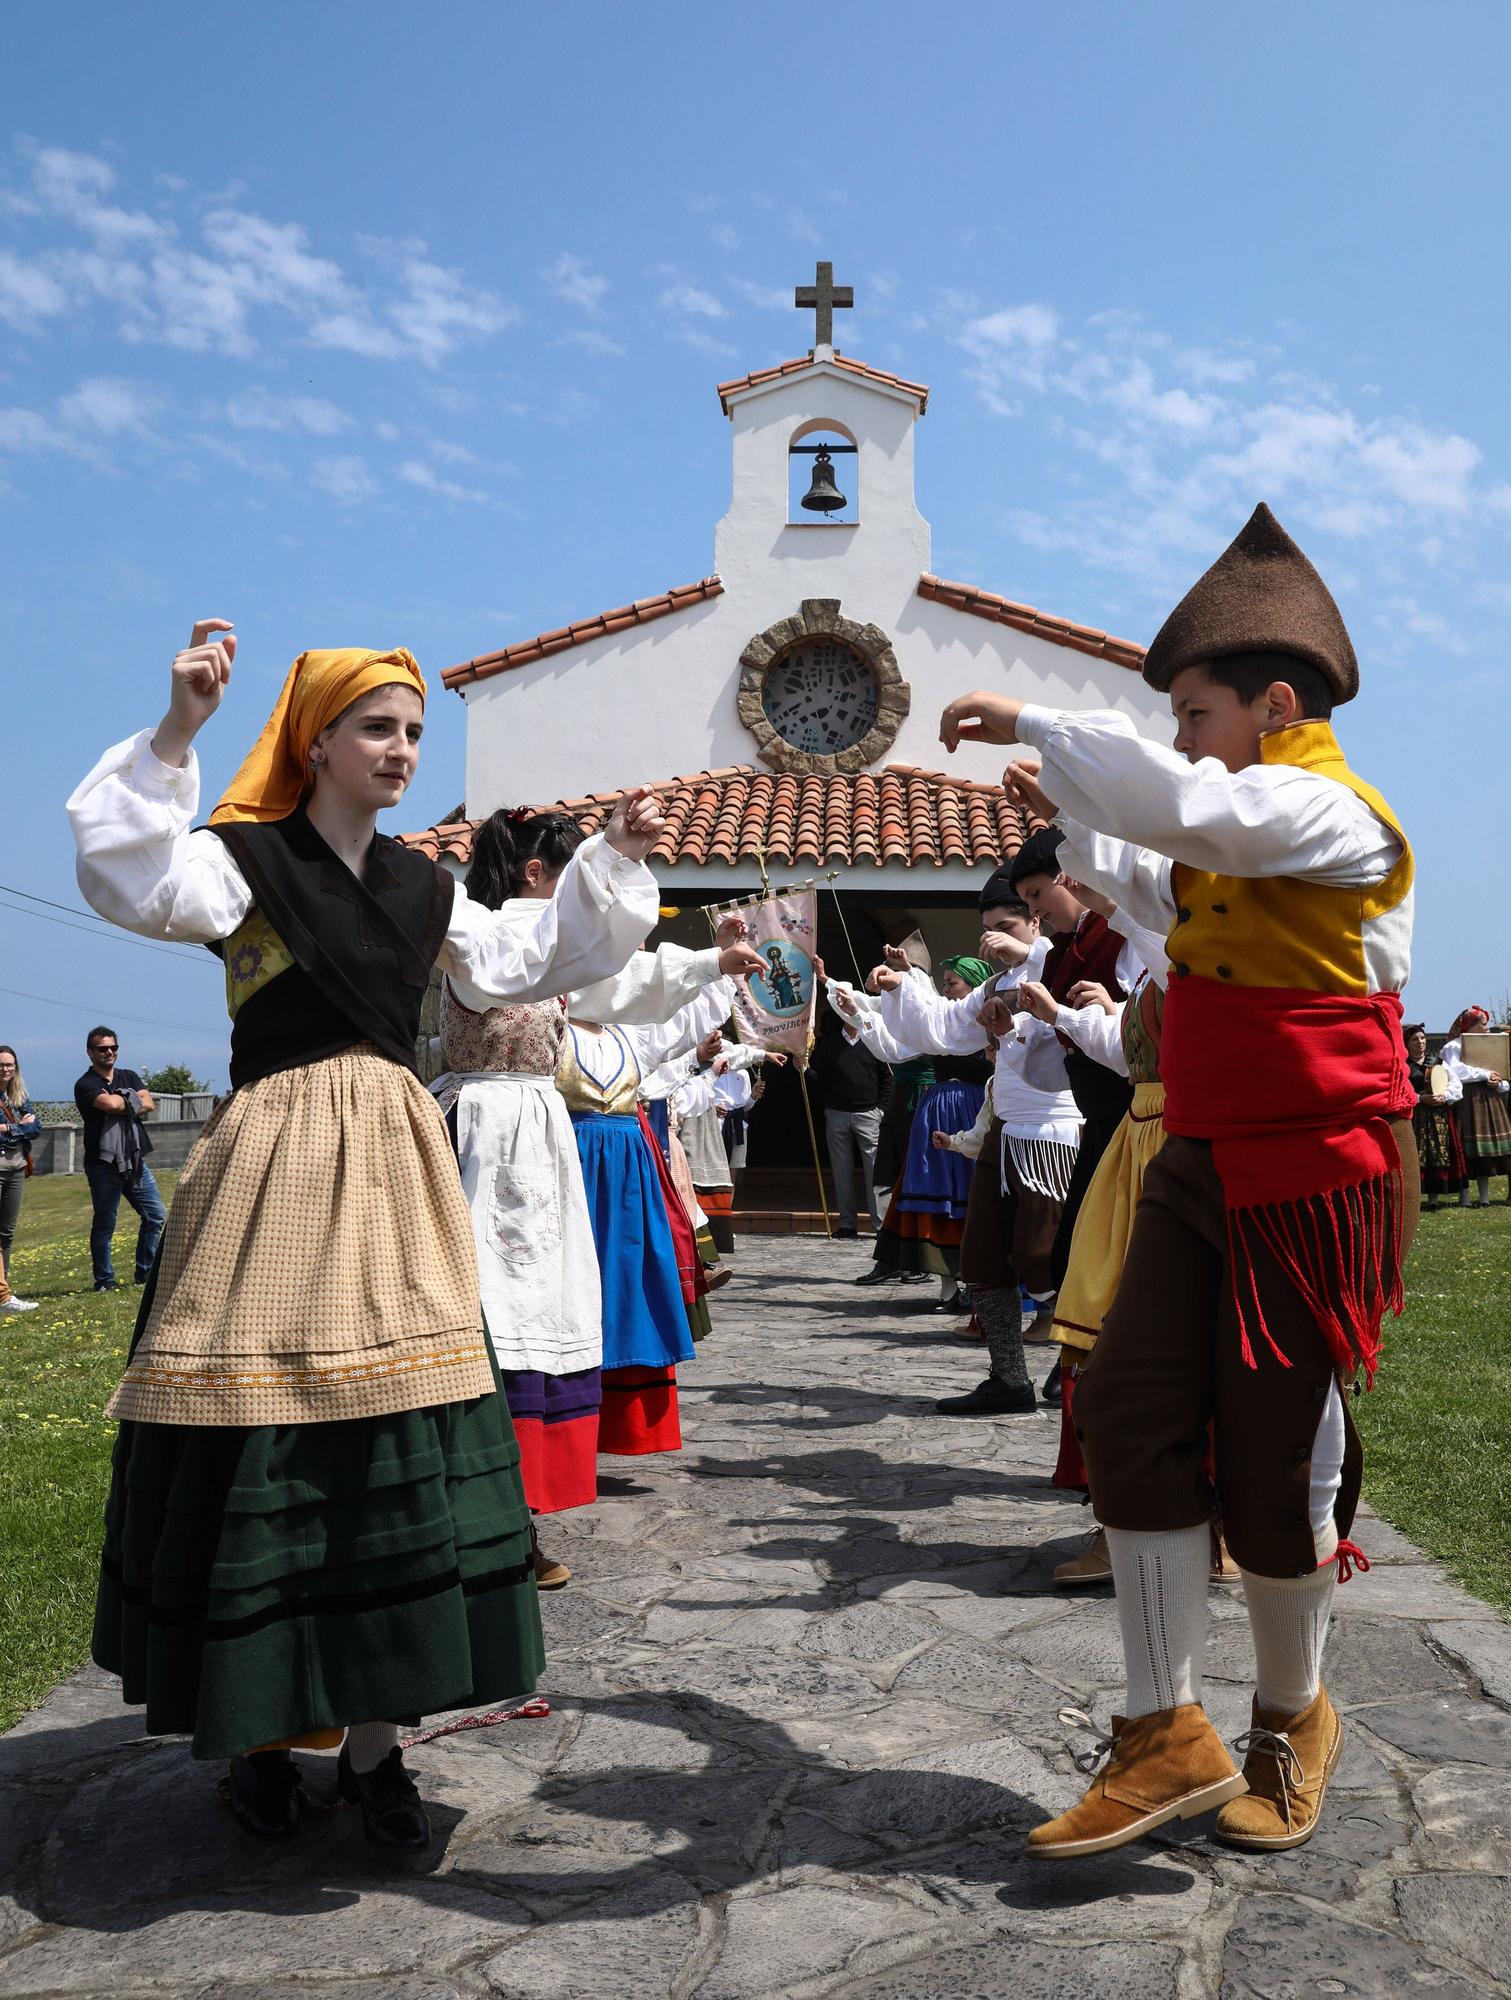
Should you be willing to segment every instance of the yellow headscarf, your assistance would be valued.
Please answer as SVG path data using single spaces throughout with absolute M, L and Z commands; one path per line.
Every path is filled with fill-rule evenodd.
M 355 701 L 383 685 L 413 685 L 424 700 L 427 686 L 412 654 L 401 648 L 384 654 L 360 648 L 310 650 L 294 661 L 275 707 L 253 747 L 209 818 L 211 825 L 242 821 L 271 822 L 293 813 L 312 783 L 309 754 L 320 733 Z

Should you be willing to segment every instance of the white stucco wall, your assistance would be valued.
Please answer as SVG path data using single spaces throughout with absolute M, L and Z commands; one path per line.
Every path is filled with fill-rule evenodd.
M 1119 707 L 1148 732 L 1170 740 L 1169 711 L 1133 671 L 918 597 L 917 579 L 930 568 L 930 530 L 916 507 L 913 471 L 918 408 L 912 399 L 821 366 L 738 399 L 732 410 L 733 486 L 730 509 L 715 531 L 715 566 L 725 593 L 677 614 L 485 679 L 464 691 L 468 706 L 466 804 L 472 816 L 524 801 L 538 802 L 755 761 L 754 746 L 735 709 L 739 654 L 751 636 L 796 611 L 804 598 L 839 598 L 843 615 L 887 631 L 912 692 L 912 709 L 883 764 L 909 764 L 983 780 L 999 776 L 1003 753 L 976 746 L 948 759 L 938 741 L 939 712 L 951 697 L 983 685 L 1066 708 Z M 836 461 L 841 484 L 858 472 L 859 518 L 853 526 L 788 525 L 788 443 L 804 424 L 840 425 L 858 441 L 858 457 Z M 1094 625 L 1096 606 L 1046 607 Z M 602 608 L 589 603 L 561 607 L 564 622 Z

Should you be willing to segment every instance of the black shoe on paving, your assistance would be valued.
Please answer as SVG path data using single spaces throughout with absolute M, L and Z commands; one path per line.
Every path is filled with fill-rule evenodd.
M 286 1839 L 298 1829 L 303 1798 L 300 1775 L 291 1754 L 285 1751 L 265 1751 L 231 1757 L 228 1795 L 235 1818 L 243 1829 L 258 1838 L 267 1840 Z
M 340 1797 L 360 1805 L 365 1836 L 373 1846 L 408 1851 L 423 1851 L 431 1842 L 431 1826 L 416 1788 L 403 1764 L 401 1749 L 396 1745 L 371 1772 L 361 1774 L 354 1772 L 344 1743 L 338 1757 L 337 1778 Z
M 858 1229 L 854 1227 L 838 1226 L 832 1232 L 834 1239 L 854 1240 L 858 1239 Z
M 989 1376 L 973 1390 L 962 1396 L 941 1399 L 935 1402 L 936 1412 L 947 1415 L 982 1416 L 1037 1413 L 1037 1400 L 1031 1383 L 1007 1384 Z
M 868 1286 L 894 1281 L 899 1275 L 888 1267 L 874 1263 L 871 1269 L 855 1278 L 852 1282 L 857 1285 Z
M 1063 1399 L 1061 1365 L 1057 1362 L 1041 1386 L 1041 1397 L 1046 1404 L 1057 1407 L 1061 1406 Z

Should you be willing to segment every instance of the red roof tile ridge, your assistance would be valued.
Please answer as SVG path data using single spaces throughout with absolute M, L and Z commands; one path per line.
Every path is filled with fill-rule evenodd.
M 916 592 L 920 596 L 1074 649 L 1108 659 L 1117 664 L 1139 672 L 1147 649 L 1133 642 L 1052 614 L 972 585 L 942 579 L 926 572 L 920 577 Z
M 453 692 L 475 682 L 633 626 L 650 622 L 724 593 L 722 578 L 712 574 L 692 584 L 675 586 L 657 595 L 631 602 L 482 655 L 442 671 L 442 684 Z
M 752 371 L 743 376 L 719 383 L 717 389 L 723 409 L 728 414 L 729 398 L 775 380 L 819 366 L 818 356 L 811 352 L 803 356 Z M 841 370 L 907 393 L 919 401 L 921 415 L 926 409 L 930 391 L 928 386 L 846 355 L 835 349 L 825 358 Z
M 652 852 L 662 864 L 735 866 L 764 849 L 769 860 L 783 866 L 799 861 L 861 867 L 900 861 L 933 866 L 994 862 L 1014 850 L 1026 827 L 1022 816 L 997 786 L 905 764 L 848 774 L 778 772 L 754 765 L 729 765 L 669 778 L 656 785 L 667 823 Z M 481 819 L 459 817 L 400 838 L 406 847 L 464 865 Z M 590 833 L 607 823 L 618 793 L 605 791 L 540 804 L 539 810 L 566 811 Z

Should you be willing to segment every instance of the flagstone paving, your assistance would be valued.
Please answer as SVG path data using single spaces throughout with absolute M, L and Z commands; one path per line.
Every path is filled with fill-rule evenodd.
M 851 1288 L 865 1250 L 804 1239 L 745 1239 L 710 1342 L 683 1374 L 684 1453 L 609 1466 L 599 1504 L 549 1525 L 546 1545 L 575 1568 L 574 1584 L 544 1601 L 551 1715 L 451 1736 L 410 1752 L 438 1833 L 422 1865 L 373 1857 L 349 1808 L 319 1813 L 288 1849 L 247 1841 L 181 1742 L 146 1739 L 107 1676 L 85 1668 L 0 1744 L 0 1995 L 320 1995 L 322 1999 L 749 2000 L 778 1995 L 904 2000 L 1107 1996 L 1105 2000 L 1283 2000 L 1295 1995 L 1511 1995 L 1511 1630 L 1381 1521 L 1358 1531 L 1375 1567 L 1342 1590 L 1327 1674 L 1350 1737 L 1320 1833 L 1297 1853 L 1246 1859 L 1214 1845 L 1208 1821 L 1095 1862 L 1026 1863 L 1024 1831 L 1079 1791 L 1059 1710 L 1081 1705 L 1105 1725 L 1121 1679 L 1112 1599 L 1057 1595 L 1050 1569 L 1081 1545 L 1084 1512 L 1049 1486 L 1058 1419 L 947 1421 L 932 1400 L 975 1379 L 976 1355 L 949 1338 L 958 1323 L 916 1312 L 926 1287 Z M 1226 1736 L 1246 1726 L 1251 1659 L 1240 1594 L 1214 1586 L 1207 1699 Z M 311 1791 L 328 1798 L 332 1759 L 304 1759 Z

